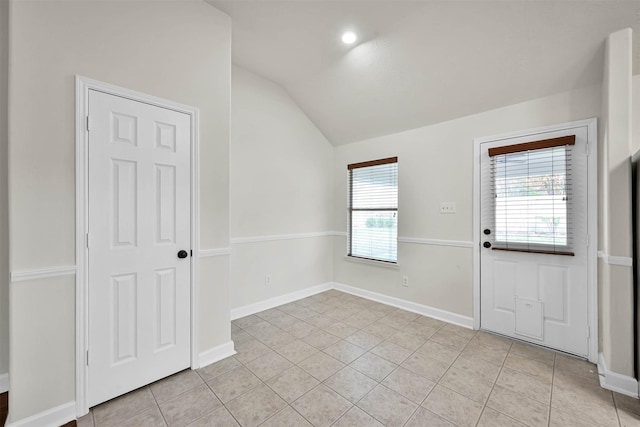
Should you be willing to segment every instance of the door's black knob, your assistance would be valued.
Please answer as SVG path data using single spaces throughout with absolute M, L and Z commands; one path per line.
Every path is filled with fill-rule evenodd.
M 180 259 L 186 258 L 188 256 L 188 252 L 184 250 L 180 250 L 177 255 Z
M 484 242 L 483 245 L 485 248 L 489 248 L 491 247 L 491 243 L 487 241 L 488 242 Z
M 489 235 L 491 233 L 490 229 L 484 229 L 484 231 L 483 231 L 485 235 Z

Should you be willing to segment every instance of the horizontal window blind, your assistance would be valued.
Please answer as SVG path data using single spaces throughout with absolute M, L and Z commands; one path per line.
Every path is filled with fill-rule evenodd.
M 575 136 L 563 137 L 489 149 L 492 185 L 494 229 L 490 236 L 493 241 L 492 249 L 545 253 L 565 255 L 572 255 L 572 202 L 571 185 L 572 158 Z
M 397 230 L 398 194 L 397 157 L 377 160 L 348 165 L 349 181 L 349 198 L 348 209 L 349 215 L 348 254 L 350 256 L 388 262 L 397 262 Z

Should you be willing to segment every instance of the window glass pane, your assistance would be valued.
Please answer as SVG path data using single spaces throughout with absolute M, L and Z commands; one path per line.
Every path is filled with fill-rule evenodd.
M 352 215 L 351 232 L 351 255 L 366 258 L 393 261 L 397 261 L 397 212 L 393 211 L 354 211 Z
M 529 245 L 548 245 L 566 247 L 570 246 L 570 166 L 568 146 L 550 148 L 493 156 L 495 235 L 495 241 L 498 246 L 502 243 L 508 246 Z
M 352 170 L 352 208 L 357 209 L 363 208 L 367 209 L 378 208 L 397 208 L 397 163 L 388 164 L 369 167 L 360 168 Z

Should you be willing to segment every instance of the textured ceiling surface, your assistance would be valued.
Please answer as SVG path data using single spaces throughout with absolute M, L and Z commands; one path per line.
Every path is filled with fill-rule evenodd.
M 634 29 L 634 67 L 640 58 L 640 0 L 621 1 L 515 0 L 477 0 L 467 1 L 445 0 L 403 1 L 334 0 L 330 1 L 298 0 L 207 0 L 210 4 L 231 15 L 233 25 L 233 62 L 270 79 L 284 87 L 298 104 L 334 145 L 343 144 L 419 127 L 577 88 L 601 83 L 604 61 L 605 37 L 612 32 L 625 28 Z M 339 37 L 349 28 L 361 36 L 354 46 L 343 45 Z

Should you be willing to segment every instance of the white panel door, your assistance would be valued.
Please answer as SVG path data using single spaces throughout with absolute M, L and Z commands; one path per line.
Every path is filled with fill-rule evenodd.
M 589 356 L 588 301 L 588 225 L 590 220 L 588 209 L 588 184 L 587 125 L 576 128 L 480 143 L 481 183 L 480 275 L 481 315 L 481 329 L 483 329 L 585 357 Z M 548 200 L 552 191 L 546 192 L 541 182 L 555 182 L 548 177 L 556 173 L 532 163 L 527 167 L 527 174 L 533 183 L 527 192 L 511 187 L 506 190 L 496 190 L 495 180 L 508 175 L 505 171 L 496 172 L 497 168 L 507 166 L 493 164 L 488 149 L 575 135 L 575 145 L 571 150 L 571 158 L 565 166 L 570 170 L 569 186 L 565 197 L 569 208 L 563 210 L 554 205 L 554 212 L 535 211 L 532 200 Z M 500 248 L 500 240 L 530 239 L 535 249 L 544 251 L 552 233 L 563 235 L 556 229 L 567 224 L 567 252 L 572 252 L 573 256 L 522 251 Z M 501 217 L 500 203 L 506 203 L 527 205 L 528 213 L 516 212 L 516 227 L 511 227 L 511 237 L 506 238 L 500 234 L 508 225 L 505 217 Z M 513 170 L 519 171 L 518 162 L 525 163 L 524 158 L 511 157 L 510 164 Z M 524 182 L 524 177 L 510 182 Z M 514 197 L 506 202 L 508 196 Z
M 88 93 L 90 125 L 88 150 L 89 164 L 88 263 L 89 275 L 89 311 L 88 404 L 92 406 L 189 367 L 190 363 L 190 227 L 190 117 L 186 114 L 92 90 Z

